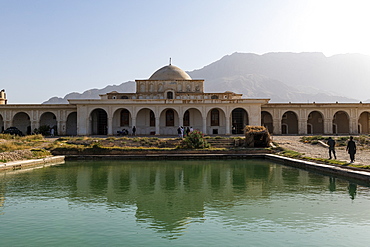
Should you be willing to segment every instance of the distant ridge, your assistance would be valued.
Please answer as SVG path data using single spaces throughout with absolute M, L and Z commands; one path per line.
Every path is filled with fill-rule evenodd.
M 188 72 L 191 77 L 197 79 L 205 79 L 205 92 L 216 92 L 233 91 L 237 93 L 241 93 L 246 97 L 270 98 L 272 102 L 296 102 L 301 103 L 314 102 L 352 102 L 367 101 L 370 97 L 370 56 L 358 54 L 344 54 L 327 57 L 322 53 L 315 52 L 311 53 L 298 53 L 280 52 L 261 55 L 250 53 L 234 53 L 226 56 L 200 69 Z M 102 89 L 91 89 L 81 93 L 71 93 L 62 98 L 54 97 L 43 103 L 52 104 L 68 103 L 67 99 L 98 99 L 100 95 L 111 91 L 126 92 L 135 92 L 135 84 L 132 80 L 121 84 L 108 86 Z
M 109 85 L 102 89 L 91 89 L 87 90 L 82 93 L 73 92 L 66 95 L 62 98 L 58 97 L 53 97 L 42 103 L 45 104 L 66 104 L 68 103 L 68 99 L 100 99 L 99 95 L 114 91 L 121 92 L 135 92 L 135 82 L 133 81 L 127 81 L 129 82 L 124 82 L 119 85 Z

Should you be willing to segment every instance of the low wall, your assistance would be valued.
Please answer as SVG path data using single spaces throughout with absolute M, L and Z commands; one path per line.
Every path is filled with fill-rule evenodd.
M 321 164 L 313 162 L 300 160 L 281 156 L 272 154 L 266 154 L 264 158 L 271 160 L 281 163 L 285 165 L 294 167 L 310 171 L 312 171 L 327 175 L 331 175 L 347 179 L 351 179 L 360 180 L 366 183 L 366 185 L 370 185 L 370 170 L 352 167 L 348 167 L 339 165 L 327 164 Z
M 0 164 L 0 171 L 3 170 L 7 170 L 11 169 L 12 170 L 21 169 L 25 167 L 40 166 L 50 164 L 61 164 L 65 162 L 65 156 L 51 156 L 53 157 L 49 157 L 41 159 L 32 159 L 28 160 L 14 161 Z

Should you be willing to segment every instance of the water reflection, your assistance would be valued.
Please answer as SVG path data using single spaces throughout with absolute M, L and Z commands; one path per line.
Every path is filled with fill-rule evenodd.
M 126 162 L 71 162 L 61 166 L 35 170 L 31 172 L 14 175 L 8 174 L 2 174 L 0 181 L 0 208 L 3 208 L 5 197 L 27 197 L 31 200 L 44 200 L 48 198 L 66 198 L 69 202 L 90 207 L 102 203 L 114 208 L 135 207 L 136 211 L 135 215 L 137 223 L 144 224 L 157 231 L 170 233 L 171 238 L 181 235 L 190 223 L 203 222 L 206 218 L 219 217 L 230 226 L 240 226 L 241 221 L 247 230 L 253 231 L 255 222 L 268 228 L 269 224 L 293 225 L 293 227 L 307 227 L 306 219 L 313 217 L 321 217 L 323 221 L 328 217 L 326 210 L 326 205 L 320 205 L 320 199 L 315 196 L 322 191 L 336 192 L 338 187 L 347 188 L 346 182 L 308 172 L 263 161 L 251 161 L 239 160 L 237 161 L 210 161 L 142 162 L 138 161 Z M 348 192 L 354 201 L 357 191 L 357 184 L 348 184 Z M 317 201 L 313 206 L 307 208 L 301 203 L 305 201 Z M 318 211 L 320 215 L 313 216 Z
M 328 185 L 329 191 L 334 192 L 336 189 L 336 181 L 334 177 L 330 177 L 329 180 L 329 187 Z
M 351 199 L 354 200 L 357 192 L 357 184 L 349 183 L 348 188 L 348 192 L 350 196 Z

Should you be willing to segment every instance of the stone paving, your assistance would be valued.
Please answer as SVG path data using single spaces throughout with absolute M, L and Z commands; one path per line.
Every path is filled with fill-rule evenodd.
M 302 136 L 273 136 L 273 142 L 277 143 L 281 147 L 304 154 L 309 157 L 316 158 L 329 158 L 328 149 L 322 145 L 318 144 L 314 145 L 310 144 L 306 144 L 299 141 Z M 358 148 L 357 150 L 355 163 L 357 164 L 370 165 L 370 147 L 368 148 Z M 349 155 L 346 151 L 344 147 L 336 147 L 337 159 L 343 161 L 350 162 Z

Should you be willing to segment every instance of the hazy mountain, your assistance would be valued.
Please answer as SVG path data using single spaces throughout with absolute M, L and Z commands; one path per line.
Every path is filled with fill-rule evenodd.
M 269 53 L 262 55 L 258 55 L 250 53 L 236 53 L 225 56 L 219 60 L 206 66 L 201 69 L 187 72 L 194 79 L 205 79 L 205 92 L 218 92 L 231 91 L 242 94 L 246 97 L 254 97 L 271 98 L 271 102 L 356 102 L 369 98 L 370 83 L 370 56 L 355 54 L 346 54 L 327 57 L 320 53 Z M 122 92 L 135 92 L 135 83 L 131 81 L 119 85 L 108 86 L 102 89 L 94 89 L 88 90 L 81 94 L 77 93 L 71 93 L 62 98 L 52 98 L 43 103 L 67 103 L 67 99 L 76 99 L 99 98 L 99 94 L 115 91 Z
M 68 99 L 100 99 L 99 95 L 114 91 L 121 92 L 135 92 L 135 85 L 136 85 L 134 81 L 130 81 L 122 83 L 119 85 L 110 85 L 102 89 L 93 89 L 87 90 L 82 93 L 73 92 L 66 95 L 62 98 L 58 97 L 53 97 L 42 103 L 45 104 L 63 104 L 68 103 Z
M 225 56 L 221 59 L 200 69 L 188 73 L 193 78 L 205 78 L 207 82 L 206 86 L 212 87 L 214 80 L 219 80 L 219 86 L 222 86 L 222 79 L 226 83 L 237 75 L 246 78 L 251 75 L 265 76 L 270 83 L 264 81 L 264 85 L 259 86 L 268 92 L 272 82 L 277 90 L 270 97 L 274 99 L 282 98 L 284 102 L 289 101 L 297 101 L 287 95 L 297 96 L 299 102 L 314 101 L 326 102 L 341 101 L 357 101 L 369 98 L 368 90 L 370 87 L 370 69 L 370 56 L 358 54 L 352 54 L 336 55 L 328 58 L 321 53 L 268 53 L 263 55 L 259 55 L 248 53 L 236 53 Z M 291 87 L 288 92 L 282 90 L 287 89 L 287 85 Z M 258 96 L 264 91 L 255 91 Z M 245 93 L 248 89 L 243 89 L 239 92 Z M 300 97 L 297 93 L 305 97 Z M 285 84 L 280 86 L 281 83 Z

